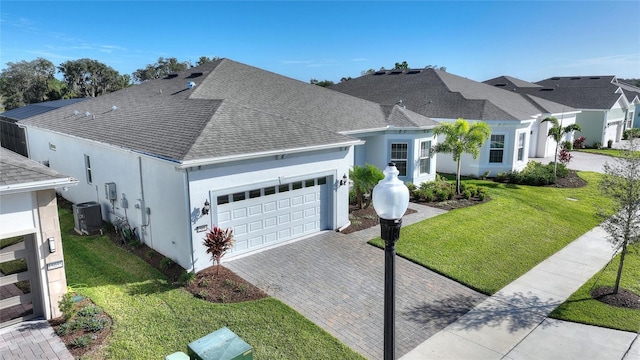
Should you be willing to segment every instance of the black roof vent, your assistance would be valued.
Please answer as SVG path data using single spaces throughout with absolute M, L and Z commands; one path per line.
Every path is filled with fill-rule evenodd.
M 414 74 L 419 73 L 423 70 L 419 69 L 414 69 L 416 70 L 410 70 L 406 73 L 409 74 Z
M 378 71 L 377 71 L 373 74 L 375 75 L 379 75 L 386 74 L 386 70 L 380 70 Z
M 498 83 L 493 86 L 500 87 L 504 87 L 508 85 L 505 83 Z
M 399 69 L 395 69 L 391 71 L 390 72 L 389 74 L 393 75 L 402 74 L 403 72 L 403 70 Z
M 187 78 L 195 78 L 203 75 L 203 72 L 194 72 L 190 74 Z
M 599 79 L 601 78 L 599 77 L 590 77 L 590 79 L 594 80 Z
M 538 91 L 552 91 L 555 89 L 553 88 L 543 88 Z
M 179 75 L 176 73 L 171 73 L 167 75 L 163 78 L 166 79 L 171 79 L 176 77 Z
M 571 77 L 570 80 L 577 80 L 581 79 L 581 77 Z
M 558 77 L 552 77 L 551 80 L 559 80 L 562 78 Z

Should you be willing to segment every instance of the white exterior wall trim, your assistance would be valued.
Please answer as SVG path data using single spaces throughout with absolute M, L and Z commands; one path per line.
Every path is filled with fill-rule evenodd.
M 357 145 L 361 145 L 365 143 L 363 140 L 355 140 L 346 142 L 314 146 L 299 148 L 270 151 L 229 156 L 185 161 L 175 167 L 178 169 L 183 169 L 201 166 L 217 164 L 243 160 L 257 159 L 263 157 L 276 155 L 277 156 L 282 156 L 290 154 L 294 154 L 313 151 L 340 148 L 346 148 Z
M 7 185 L 0 187 L 0 194 L 8 194 L 31 191 L 36 191 L 50 189 L 56 189 L 65 186 L 72 186 L 77 184 L 78 180 L 72 177 L 67 177 L 69 178 L 64 178 L 51 180 L 23 183 L 11 185 Z

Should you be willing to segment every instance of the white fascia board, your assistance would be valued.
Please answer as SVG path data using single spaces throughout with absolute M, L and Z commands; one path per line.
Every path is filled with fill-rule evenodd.
M 68 178 L 62 178 L 56 179 L 31 182 L 20 183 L 0 186 L 0 194 L 8 194 L 26 192 L 36 191 L 50 189 L 54 189 L 66 186 L 74 186 L 78 184 L 78 180 L 69 176 Z
M 582 112 L 582 110 L 573 110 L 575 111 L 571 111 L 556 113 L 549 113 L 549 116 L 553 116 L 556 117 L 566 115 L 571 115 L 578 114 Z
M 276 150 L 255 153 L 251 153 L 227 156 L 212 158 L 200 159 L 185 161 L 176 166 L 176 169 L 184 169 L 192 167 L 210 165 L 244 160 L 257 159 L 269 156 L 273 156 L 293 154 L 307 152 L 339 148 L 346 148 L 357 145 L 362 145 L 366 142 L 362 140 L 353 140 L 346 142 L 313 146 L 299 148 Z
M 353 130 L 339 132 L 340 134 L 345 135 L 358 135 L 378 132 L 395 131 L 399 130 L 406 131 L 418 131 L 433 130 L 436 125 L 416 127 L 395 127 L 390 125 L 385 127 L 365 129 Z

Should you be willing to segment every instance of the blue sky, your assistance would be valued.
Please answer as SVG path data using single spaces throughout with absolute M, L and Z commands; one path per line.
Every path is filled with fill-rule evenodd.
M 330 1 L 321 2 L 301 1 L 278 2 L 166 1 L 47 1 L 43 2 L 3 0 L 0 6 L 0 60 L 2 69 L 7 63 L 44 57 L 57 65 L 65 61 L 86 58 L 99 60 L 124 74 L 153 63 L 160 57 L 175 57 L 182 61 L 196 62 L 200 56 L 224 57 L 307 82 L 312 78 L 339 81 L 342 76 L 358 77 L 362 70 L 393 67 L 395 62 L 407 61 L 412 68 L 430 65 L 446 66 L 449 72 L 480 81 L 502 75 L 510 75 L 528 81 L 537 81 L 553 76 L 592 75 L 616 75 L 622 78 L 640 78 L 640 1 L 431 1 L 395 2 L 367 1 L 346 2 Z

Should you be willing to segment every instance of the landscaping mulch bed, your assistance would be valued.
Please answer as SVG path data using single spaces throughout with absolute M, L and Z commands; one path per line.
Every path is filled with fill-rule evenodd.
M 268 295 L 230 270 L 222 266 L 212 266 L 195 274 L 195 278 L 183 287 L 196 297 L 215 303 L 234 303 L 261 299 L 269 296 Z
M 578 176 L 576 171 L 570 169 L 569 175 L 563 178 L 557 178 L 555 184 L 549 185 L 550 187 L 567 188 L 577 188 L 586 186 L 587 182 L 583 179 Z
M 640 296 L 626 289 L 620 288 L 617 294 L 613 294 L 613 287 L 609 286 L 604 286 L 593 289 L 590 293 L 593 298 L 599 301 L 607 304 L 613 306 L 631 309 L 640 309 Z
M 65 322 L 63 317 L 56 318 L 48 321 L 58 335 L 69 351 L 73 356 L 76 359 L 87 357 L 98 358 L 103 357 L 98 353 L 102 351 L 112 330 L 112 319 L 105 313 L 103 312 L 97 316 L 97 318 L 104 319 L 107 325 L 101 330 L 96 332 L 91 332 L 84 329 L 79 329 L 75 331 L 71 331 L 63 335 L 59 334 L 59 329 Z M 85 298 L 75 304 L 77 309 L 80 309 L 86 306 L 94 305 L 90 299 Z M 79 346 L 75 344 L 77 340 L 84 336 L 91 336 L 91 342 L 85 346 Z

